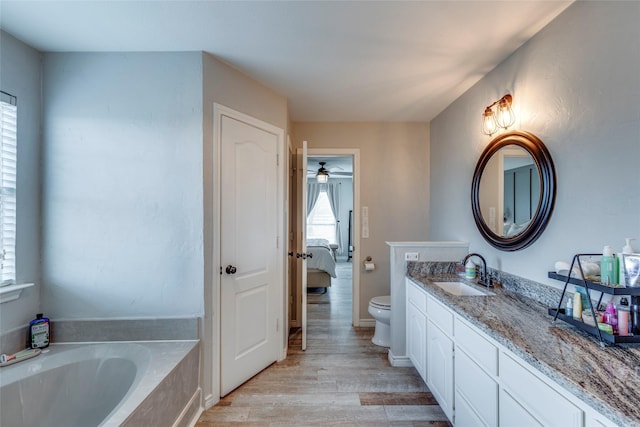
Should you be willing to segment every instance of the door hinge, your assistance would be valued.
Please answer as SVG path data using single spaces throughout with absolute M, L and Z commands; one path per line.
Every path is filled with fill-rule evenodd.
M 280 153 L 276 154 L 276 165 L 279 166 L 279 158 L 280 158 L 279 154 Z
M 279 246 L 279 236 L 276 236 L 276 247 L 278 250 Z
M 276 322 L 276 332 L 279 332 L 279 320 L 277 317 Z
M 224 274 L 223 273 L 223 270 L 221 265 L 220 267 L 220 275 Z

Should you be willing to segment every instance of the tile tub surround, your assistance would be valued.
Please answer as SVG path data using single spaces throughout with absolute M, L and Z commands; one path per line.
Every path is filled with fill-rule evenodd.
M 134 319 L 72 320 L 51 320 L 51 343 L 98 342 L 131 341 L 159 341 L 186 340 L 199 340 L 200 318 L 165 318 L 163 319 Z M 0 335 L 0 353 L 13 354 L 25 348 L 27 340 L 28 324 Z
M 442 280 L 461 280 L 459 276 L 450 274 L 424 274 L 415 266 L 406 274 L 411 280 L 454 311 L 545 375 L 609 419 L 620 425 L 640 425 L 640 376 L 637 371 L 640 366 L 640 347 L 626 346 L 600 348 L 599 343 L 591 336 L 561 321 L 552 324 L 552 317 L 547 314 L 548 305 L 517 292 L 521 286 L 496 287 L 492 289 L 496 296 L 484 297 L 459 297 L 449 294 L 431 282 Z
M 199 414 L 200 407 L 201 393 L 199 386 L 200 342 L 183 342 L 169 343 L 176 347 L 193 345 L 187 354 L 169 370 L 166 369 L 159 375 L 162 379 L 143 401 L 120 426 L 125 427 L 152 426 L 173 425 L 177 427 L 192 425 L 195 419 Z
M 115 341 L 194 340 L 199 340 L 199 318 L 162 318 L 160 319 L 121 319 L 89 320 L 51 320 L 52 337 L 54 342 L 92 342 Z

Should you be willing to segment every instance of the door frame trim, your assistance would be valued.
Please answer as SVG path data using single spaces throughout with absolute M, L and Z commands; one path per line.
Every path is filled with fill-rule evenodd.
M 205 266 L 210 261 L 212 282 L 210 291 L 204 290 L 204 316 L 201 335 L 202 343 L 201 375 L 205 409 L 211 407 L 220 400 L 221 387 L 220 383 L 221 357 L 220 328 L 221 281 L 220 272 L 221 241 L 220 236 L 221 226 L 220 222 L 221 214 L 221 179 L 220 175 L 221 151 L 221 119 L 225 116 L 241 121 L 273 134 L 277 137 L 278 168 L 277 172 L 278 222 L 278 230 L 279 248 L 277 262 L 277 276 L 278 289 L 277 302 L 278 324 L 281 329 L 276 335 L 278 352 L 278 360 L 284 359 L 284 337 L 287 333 L 282 331 L 286 325 L 285 308 L 283 302 L 286 289 L 285 276 L 286 270 L 285 257 L 287 247 L 285 237 L 286 223 L 285 196 L 285 176 L 284 171 L 286 160 L 283 155 L 285 144 L 285 133 L 283 129 L 218 103 L 213 103 L 213 140 L 212 161 L 213 171 L 212 196 L 213 206 L 212 243 L 212 258 L 205 261 Z M 206 242 L 208 237 L 204 236 Z
M 354 247 L 352 261 L 353 266 L 352 271 L 352 326 L 359 327 L 361 322 L 360 315 L 360 268 L 356 268 L 360 255 L 360 149 L 356 148 L 313 148 L 309 147 L 307 151 L 307 156 L 346 157 L 352 157 L 353 161 L 353 242 Z

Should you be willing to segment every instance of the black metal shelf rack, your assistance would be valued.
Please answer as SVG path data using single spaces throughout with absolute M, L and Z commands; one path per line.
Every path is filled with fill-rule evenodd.
M 579 286 L 584 287 L 588 296 L 588 300 L 593 320 L 597 319 L 596 314 L 596 309 L 601 303 L 604 294 L 617 295 L 627 295 L 631 297 L 631 304 L 640 304 L 640 288 L 636 287 L 627 287 L 620 285 L 608 285 L 598 282 L 558 274 L 554 272 L 549 272 L 548 277 L 555 280 L 564 281 L 564 287 L 557 308 L 548 308 L 548 314 L 554 317 L 553 322 L 559 319 L 593 335 L 597 336 L 602 347 L 607 343 L 611 344 L 624 343 L 640 343 L 640 335 L 635 335 L 623 336 L 610 334 L 603 331 L 596 326 L 592 326 L 574 318 L 566 315 L 564 309 L 561 308 L 564 297 L 569 283 Z M 582 267 L 580 257 L 602 256 L 600 254 L 578 254 L 574 255 L 569 272 L 573 271 L 575 265 L 577 264 L 581 277 L 585 277 Z M 594 309 L 591 297 L 591 291 L 602 292 Z

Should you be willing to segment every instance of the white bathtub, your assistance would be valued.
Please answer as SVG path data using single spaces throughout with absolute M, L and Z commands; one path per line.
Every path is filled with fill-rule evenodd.
M 155 406 L 167 407 L 166 394 L 173 384 L 165 384 L 185 376 L 183 372 L 176 375 L 177 367 L 181 364 L 197 365 L 197 341 L 77 344 L 54 344 L 49 347 L 49 351 L 29 360 L 0 368 L 0 426 L 22 427 L 53 426 L 73 427 L 139 425 L 173 425 L 176 420 L 174 415 L 162 415 L 162 424 L 157 424 L 149 410 Z M 178 415 L 185 412 L 185 398 L 176 394 L 174 405 Z M 186 371 L 196 370 L 187 376 L 196 378 L 196 390 L 198 366 L 185 366 Z M 194 390 L 186 390 L 186 404 L 194 401 Z M 155 403 L 154 394 L 160 394 Z

